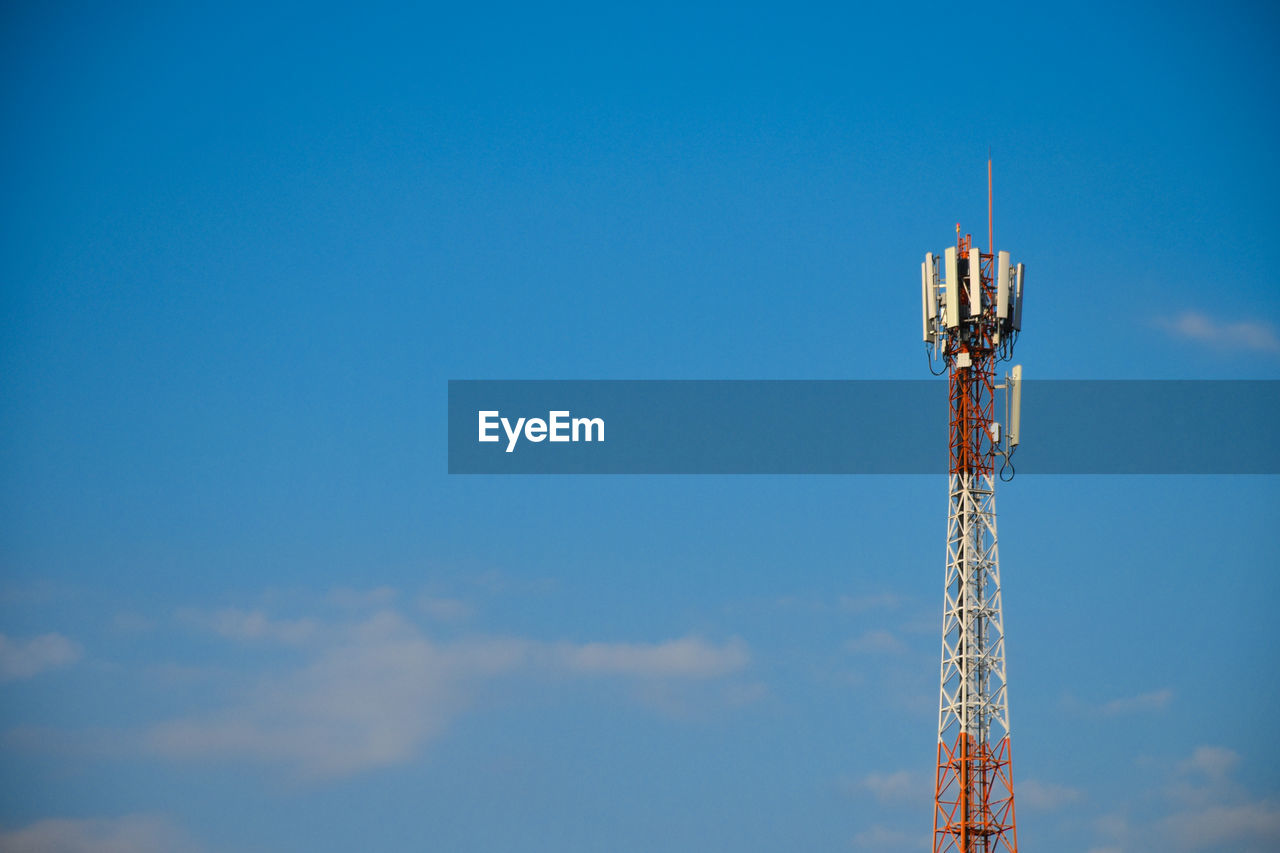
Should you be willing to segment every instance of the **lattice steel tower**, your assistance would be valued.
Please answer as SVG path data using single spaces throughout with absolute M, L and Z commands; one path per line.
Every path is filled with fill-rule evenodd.
M 1021 327 L 1024 266 L 1011 263 L 1008 252 L 982 252 L 956 225 L 956 246 L 947 248 L 940 259 L 928 253 L 922 266 L 923 335 L 932 364 L 942 364 L 949 378 L 950 443 L 949 494 L 933 840 L 934 852 L 987 853 L 1017 850 L 995 498 L 996 461 L 1003 476 L 1018 440 L 1021 367 L 1015 366 L 1003 384 L 996 384 L 996 364 L 1010 358 Z M 1003 438 L 995 413 L 995 391 L 1005 390 L 1006 428 Z

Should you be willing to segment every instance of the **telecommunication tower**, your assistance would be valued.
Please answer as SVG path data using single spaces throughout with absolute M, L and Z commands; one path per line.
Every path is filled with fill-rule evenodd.
M 939 363 L 949 376 L 949 492 L 938 733 L 932 850 L 965 853 L 1017 852 L 1017 845 L 995 501 L 996 459 L 1001 459 L 1001 480 L 1018 443 L 1021 366 L 1014 366 L 1002 385 L 996 382 L 996 365 L 1011 358 L 1022 322 L 1024 265 L 1012 263 L 1008 251 L 995 252 L 990 213 L 990 164 L 988 160 L 989 208 L 989 252 L 982 252 L 956 225 L 956 245 L 945 249 L 941 257 L 927 253 L 922 268 L 923 337 L 932 366 Z M 995 391 L 1005 390 L 1006 427 L 1003 437 L 995 413 Z

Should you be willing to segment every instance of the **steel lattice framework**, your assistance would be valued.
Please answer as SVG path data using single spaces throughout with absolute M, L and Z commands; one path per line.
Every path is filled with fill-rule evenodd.
M 957 246 L 946 251 L 946 282 L 942 288 L 933 256 L 925 258 L 925 341 L 946 364 L 950 393 L 950 473 L 932 850 L 962 853 L 1016 853 L 1017 846 L 1000 574 L 995 505 L 995 463 L 997 456 L 1011 452 L 1010 443 L 1002 451 L 993 408 L 996 386 L 995 364 L 1011 355 L 1022 317 L 1010 308 L 1015 297 L 1020 310 L 1022 267 L 1017 268 L 1016 292 L 1010 278 L 1008 253 L 990 254 L 971 248 L 969 235 L 960 237 L 957 225 Z

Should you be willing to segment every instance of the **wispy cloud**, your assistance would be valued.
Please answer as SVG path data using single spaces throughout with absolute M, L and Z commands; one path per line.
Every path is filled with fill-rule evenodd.
M 1220 850 L 1230 850 L 1234 853 L 1269 853 L 1280 848 L 1280 798 L 1262 795 L 1237 781 L 1233 774 L 1243 759 L 1235 751 L 1217 746 L 1197 746 L 1185 759 L 1151 763 L 1159 768 L 1165 787 L 1156 786 L 1154 804 L 1164 812 L 1140 818 L 1124 815 L 1125 804 L 1121 801 L 1121 813 L 1108 814 L 1093 822 L 1104 846 L 1098 850 L 1123 850 L 1127 853 L 1166 853 L 1171 850 L 1192 853 L 1215 853 Z M 1140 813 L 1150 814 L 1151 799 L 1149 791 Z
M 1041 811 L 1052 811 L 1082 800 L 1084 795 L 1081 790 L 1067 786 L 1043 782 L 1035 779 L 1024 779 L 1017 782 L 1016 791 L 1018 805 Z
M 169 720 L 148 730 L 143 739 L 149 752 L 176 759 L 250 759 L 281 765 L 306 778 L 334 778 L 409 760 L 472 704 L 479 686 L 502 675 L 612 676 L 645 685 L 644 697 L 656 692 L 669 706 L 683 698 L 663 685 L 717 679 L 743 670 L 751 659 L 746 644 L 738 638 L 716 643 L 694 636 L 654 643 L 549 643 L 517 638 L 475 637 L 447 642 L 436 641 L 398 610 L 384 609 L 355 622 L 277 621 L 258 611 L 220 611 L 210 615 L 188 614 L 187 621 L 229 640 L 255 639 L 296 644 L 309 656 L 302 666 L 262 677 L 242 690 L 242 699 L 223 708 Z M 731 685 L 720 692 L 720 705 L 741 704 L 742 697 Z
M 214 713 L 175 720 L 154 727 L 147 736 L 148 745 L 157 753 L 176 758 L 247 757 L 290 766 L 302 776 L 333 777 L 400 762 L 415 754 L 423 742 L 439 733 L 466 702 L 466 682 L 512 669 L 526 652 L 517 642 L 481 641 L 442 646 L 432 643 L 397 613 L 381 612 L 357 625 L 339 628 L 316 658 L 295 672 L 261 680 L 242 702 Z
M 1185 311 L 1176 315 L 1156 318 L 1155 324 L 1176 338 L 1204 344 L 1223 349 L 1247 350 L 1266 352 L 1280 352 L 1280 337 L 1270 325 L 1256 321 L 1243 321 L 1233 322 L 1218 320 L 1198 311 Z
M 766 700 L 771 694 L 766 683 L 720 679 L 709 679 L 693 682 L 688 679 L 677 681 L 666 679 L 644 679 L 635 681 L 633 694 L 643 705 L 670 719 L 681 720 L 703 720 L 719 718 L 726 709 L 740 708 Z
M 905 650 L 905 645 L 897 636 L 888 630 L 877 629 L 867 631 L 858 637 L 848 640 L 844 645 L 845 650 L 853 654 L 896 654 Z
M 882 803 L 907 803 L 925 800 L 931 795 L 930 780 L 921 774 L 905 770 L 901 770 L 890 773 L 871 773 L 861 778 L 853 787 L 853 791 L 865 791 L 871 793 L 876 800 Z
M 1242 759 L 1235 751 L 1217 746 L 1203 745 L 1195 748 L 1189 757 L 1176 764 L 1174 781 L 1167 793 L 1174 812 L 1159 822 L 1158 831 L 1166 849 L 1205 851 L 1229 849 L 1236 851 L 1272 851 L 1280 848 L 1280 799 L 1261 798 L 1231 778 Z
M 79 644 L 59 633 L 49 633 L 23 640 L 13 639 L 0 633 L 0 682 L 29 678 L 41 672 L 73 663 L 81 657 L 82 650 Z
M 1212 805 L 1172 815 L 1161 821 L 1162 834 L 1172 849 L 1203 851 L 1229 850 L 1242 851 L 1272 851 L 1280 849 L 1280 802 L 1272 799 L 1240 803 Z
M 1241 758 L 1237 752 L 1226 748 L 1213 746 L 1200 746 L 1195 749 L 1190 757 L 1181 762 L 1178 767 L 1179 771 L 1186 775 L 1199 776 L 1214 782 L 1221 782 L 1239 765 Z
M 318 629 L 318 623 L 311 619 L 284 620 L 271 618 L 263 610 L 245 610 L 237 608 L 225 608 L 209 613 L 187 609 L 178 612 L 179 619 L 190 624 L 207 628 L 223 638 L 240 641 L 266 641 L 299 644 L 307 642 L 315 636 Z
M 418 597 L 415 602 L 417 609 L 426 616 L 436 621 L 443 622 L 460 622 L 469 618 L 472 614 L 472 608 L 464 601 L 454 598 L 428 595 L 424 594 Z
M 1090 717 L 1120 717 L 1132 715 L 1158 713 L 1168 708 L 1176 696 L 1175 691 L 1169 686 L 1132 695 L 1117 697 L 1102 701 L 1092 701 L 1083 699 L 1071 693 L 1064 693 L 1060 699 L 1063 710 L 1079 716 Z
M 338 587 L 330 591 L 328 598 L 330 602 L 340 607 L 355 609 L 360 609 L 374 607 L 384 607 L 392 604 L 398 596 L 398 591 L 390 586 L 383 585 L 367 589 L 356 589 L 348 587 Z
M 1098 709 L 1103 715 L 1113 716 L 1162 710 L 1168 706 L 1173 699 L 1174 691 L 1170 688 L 1163 688 L 1158 690 L 1144 693 L 1133 696 L 1117 698 L 1104 703 Z
M 742 669 L 750 659 L 744 642 L 736 638 L 718 646 L 696 637 L 686 637 L 657 644 L 588 643 L 583 645 L 561 645 L 555 650 L 559 661 L 569 670 L 586 673 L 624 675 L 651 678 L 702 678 L 722 675 Z
M 114 631 L 124 634 L 142 634 L 153 630 L 155 626 L 154 622 L 141 613 L 129 610 L 117 611 L 112 617 L 111 626 Z
M 163 817 L 144 815 L 131 815 L 112 819 L 71 819 L 63 818 L 42 820 L 21 828 L 0 832 L 0 853 L 195 853 L 201 848 L 172 821 Z

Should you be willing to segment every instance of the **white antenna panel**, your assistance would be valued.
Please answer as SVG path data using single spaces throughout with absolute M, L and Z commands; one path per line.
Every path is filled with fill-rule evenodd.
M 1006 439 L 1009 447 L 1015 447 L 1020 441 L 1020 412 L 1022 369 L 1021 365 L 1012 366 L 1007 392 L 1010 396 L 1009 404 L 1010 408 L 1008 428 L 1006 434 Z
M 938 258 L 930 253 L 926 254 L 926 260 L 928 267 L 928 288 L 930 311 L 931 318 L 936 318 L 939 305 L 938 270 Z
M 923 341 L 927 343 L 933 342 L 934 336 L 931 322 L 936 311 L 933 295 L 932 277 L 933 257 L 930 252 L 922 265 L 922 309 Z
M 955 247 L 947 247 L 944 253 L 944 257 L 946 276 L 945 312 L 947 328 L 955 328 L 959 326 L 960 318 L 959 314 L 960 300 L 960 284 L 958 270 L 957 255 Z
M 969 251 L 969 317 L 979 317 L 982 313 L 981 270 L 980 250 L 972 247 Z
M 1002 319 L 1009 319 L 1010 295 L 1010 254 L 1006 251 L 1000 251 L 997 256 L 998 260 L 997 269 L 997 318 Z
M 1013 314 L 1012 325 L 1015 330 L 1020 330 L 1022 318 L 1024 274 L 1024 264 L 1018 263 L 1016 269 L 1016 295 Z

